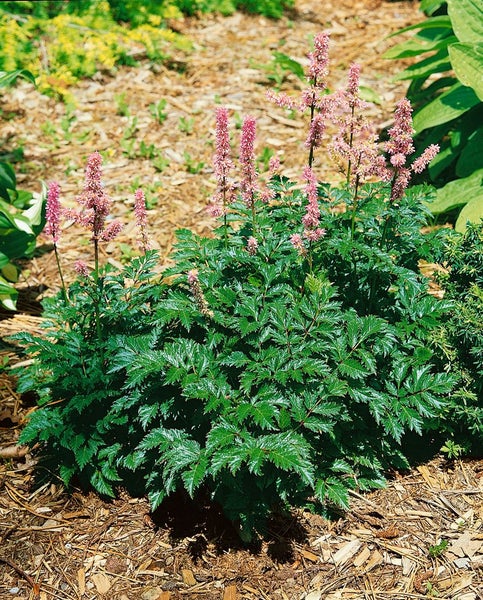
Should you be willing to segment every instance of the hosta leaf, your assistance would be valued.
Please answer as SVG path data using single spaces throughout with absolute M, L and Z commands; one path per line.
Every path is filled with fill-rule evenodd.
M 466 42 L 479 43 L 483 38 L 483 17 L 481 4 L 480 0 L 447 0 L 448 4 L 448 14 L 451 20 L 452 26 L 456 35 L 461 42 Z
M 483 101 L 483 79 L 482 75 L 483 65 L 483 42 L 478 44 L 458 43 L 452 44 L 449 48 L 449 54 L 452 66 L 458 78 L 462 84 L 473 89 L 481 101 Z M 483 39 L 483 32 L 480 41 Z M 483 13 L 481 19 L 483 22 Z
M 465 113 L 467 111 L 478 104 L 480 100 L 472 88 L 465 86 L 458 82 L 431 102 L 425 105 L 414 115 L 413 124 L 416 133 L 419 133 L 425 129 L 449 122 Z
M 483 184 L 475 198 L 471 199 L 461 211 L 455 224 L 455 230 L 464 233 L 469 223 L 479 224 L 483 219 Z
M 483 169 L 480 169 L 464 179 L 460 179 L 450 182 L 443 187 L 437 190 L 437 197 L 435 202 L 428 205 L 433 214 L 441 214 L 455 209 L 466 204 L 470 199 L 477 198 L 481 198 L 482 191 Z

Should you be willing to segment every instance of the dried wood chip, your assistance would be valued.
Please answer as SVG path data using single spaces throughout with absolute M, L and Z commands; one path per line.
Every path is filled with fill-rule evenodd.
M 77 577 L 79 596 L 83 596 L 86 590 L 86 580 L 85 575 L 86 577 L 85 569 L 81 568 L 77 571 Z
M 96 589 L 99 594 L 106 594 L 111 588 L 111 581 L 110 577 L 106 574 L 101 572 L 102 573 L 96 573 L 91 576 L 90 579 L 96 588 Z
M 457 539 L 453 541 L 448 550 L 457 556 L 460 557 L 466 556 L 470 558 L 479 552 L 483 547 L 483 540 L 474 539 L 474 537 L 470 531 L 466 531 L 457 538 Z
M 392 539 L 400 536 L 401 532 L 400 531 L 397 527 L 393 526 L 390 527 L 382 530 L 376 533 L 377 537 L 379 537 L 385 539 Z
M 197 584 L 197 583 L 196 579 L 195 579 L 192 571 L 188 569 L 182 569 L 181 572 L 182 577 L 183 581 L 186 585 L 192 586 Z
M 338 566 L 342 565 L 348 561 L 357 553 L 361 546 L 362 542 L 356 539 L 351 541 L 347 543 L 334 554 L 333 558 L 333 562 Z
M 237 596 L 236 585 L 229 585 L 225 587 L 223 594 L 223 600 L 236 600 Z
M 362 550 L 355 558 L 353 562 L 354 567 L 359 567 L 371 556 L 371 552 L 367 546 L 365 545 Z
M 302 549 L 299 551 L 302 556 L 308 560 L 313 562 L 317 562 L 320 560 L 320 556 L 309 551 Z
M 369 560 L 366 564 L 364 568 L 364 570 L 366 573 L 370 571 L 377 566 L 383 563 L 384 562 L 384 558 L 381 553 L 377 550 L 375 550 L 372 554 Z

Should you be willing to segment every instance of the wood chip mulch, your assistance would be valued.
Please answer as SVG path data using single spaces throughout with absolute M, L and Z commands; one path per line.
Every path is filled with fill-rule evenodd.
M 76 489 L 70 496 L 58 483 L 35 485 L 35 461 L 30 454 L 14 445 L 33 400 L 17 395 L 12 377 L 0 367 L 0 600 L 180 600 L 403 600 L 433 598 L 453 600 L 483 600 L 483 460 L 446 462 L 438 457 L 405 474 L 393 473 L 386 489 L 352 496 L 351 510 L 330 520 L 299 510 L 286 519 L 271 522 L 264 541 L 244 549 L 217 509 L 209 504 L 194 506 L 179 497 L 152 515 L 146 500 L 123 495 L 111 503 Z M 23 82 L 0 98 L 4 114 L 13 114 L 10 120 L 0 120 L 0 141 L 7 146 L 24 148 L 24 162 L 17 176 L 22 188 L 40 192 L 40 179 L 60 181 L 64 201 L 72 203 L 81 189 L 85 157 L 94 150 L 105 151 L 104 182 L 115 203 L 114 213 L 127 224 L 119 241 L 136 247 L 131 218 L 135 185 L 144 186 L 152 202 L 150 213 L 154 242 L 167 260 L 178 227 L 189 227 L 200 233 L 209 233 L 213 224 L 205 209 L 215 185 L 210 162 L 213 154 L 214 109 L 218 103 L 228 106 L 234 119 L 250 113 L 258 118 L 258 151 L 269 146 L 280 156 L 286 176 L 298 177 L 304 160 L 303 145 L 307 125 L 300 117 L 291 118 L 266 102 L 267 76 L 257 65 L 268 63 L 277 49 L 305 64 L 311 36 L 327 28 L 332 38 L 330 88 L 343 84 L 351 61 L 362 64 L 362 83 L 377 92 L 382 102 L 371 113 L 380 127 L 389 121 L 396 101 L 404 95 L 405 83 L 392 81 L 402 64 L 380 58 L 383 51 L 393 43 L 384 36 L 422 19 L 416 1 L 348 0 L 297 0 L 295 11 L 279 21 L 239 14 L 227 18 L 208 16 L 175 24 L 195 42 L 192 54 L 174 56 L 170 66 L 141 62 L 139 67 L 123 67 L 79 84 L 74 90 L 78 105 L 69 115 L 64 104 L 40 94 Z M 34 258 L 24 264 L 18 313 L 0 313 L 0 366 L 25 360 L 7 340 L 14 331 L 40 331 L 40 299 L 58 289 L 55 259 L 45 238 Z M 61 251 L 69 280 L 69 265 L 79 258 L 90 260 L 88 242 L 72 226 L 61 239 Z M 161 173 L 139 150 L 140 143 L 153 144 L 170 164 Z M 156 125 L 148 105 L 166 98 L 167 120 Z M 117 264 L 127 259 L 114 243 L 105 250 L 105 259 Z M 319 178 L 329 177 L 332 168 L 321 155 L 315 166 Z M 123 138 L 136 117 L 131 157 Z M 116 99 L 124 93 L 131 115 L 118 114 Z M 289 93 L 299 90 L 301 84 L 290 75 L 281 88 Z M 194 163 L 204 163 L 195 174 L 186 168 L 186 152 Z M 179 119 L 192 120 L 193 132 L 181 131 Z

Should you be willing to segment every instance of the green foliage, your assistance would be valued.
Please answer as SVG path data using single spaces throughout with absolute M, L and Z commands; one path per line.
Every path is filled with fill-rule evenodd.
M 428 552 L 429 556 L 433 558 L 437 558 L 443 555 L 449 545 L 448 540 L 444 539 L 443 539 L 437 544 L 433 545 L 429 547 Z
M 406 433 L 422 434 L 453 410 L 448 400 L 455 378 L 444 370 L 436 339 L 452 305 L 429 294 L 428 280 L 420 273 L 420 260 L 434 262 L 445 238 L 442 232 L 423 233 L 431 215 L 424 203 L 433 193 L 429 187 L 395 188 L 399 172 L 380 169 L 385 183 L 365 183 L 362 169 L 352 178 L 350 157 L 346 185 L 340 188 L 318 183 L 311 166 L 304 169 L 307 188 L 275 174 L 272 163 L 268 182 L 257 179 L 256 154 L 249 140 L 255 120 L 245 119 L 242 126 L 242 180 L 237 188 L 221 169 L 229 162 L 219 147 L 230 148 L 228 130 L 219 134 L 224 112 L 218 112 L 216 173 L 224 202 L 218 224 L 209 238 L 181 229 L 167 268 L 158 276 L 158 254 L 151 250 L 119 270 L 99 267 L 99 246 L 107 229 L 93 236 L 95 269 L 89 274 L 84 264 L 79 277 L 68 289 L 45 302 L 46 330 L 43 336 L 16 335 L 33 360 L 19 372 L 19 392 L 36 391 L 39 405 L 21 434 L 20 444 L 37 445 L 41 460 L 68 485 L 72 478 L 104 495 L 114 496 L 117 486 L 148 496 L 153 508 L 178 489 L 192 496 L 210 494 L 237 525 L 244 540 L 263 528 L 269 513 L 293 506 L 330 504 L 347 509 L 351 489 L 367 490 L 383 486 L 386 470 L 408 467 L 402 444 Z M 350 131 L 351 158 L 360 147 L 355 127 Z M 353 94 L 351 90 L 353 124 L 360 122 Z M 143 232 L 142 206 L 136 205 L 136 216 Z M 307 152 L 310 166 L 314 157 L 315 140 Z M 100 189 L 101 182 L 95 179 L 90 188 Z M 364 138 L 363 153 L 372 150 Z
M 450 397 L 450 401 L 434 426 L 448 438 L 443 449 L 450 457 L 458 452 L 480 452 L 483 433 L 483 409 L 481 403 L 483 395 L 483 225 L 469 224 L 465 234 L 448 233 L 440 259 L 443 264 L 447 266 L 449 272 L 441 274 L 438 280 L 444 290 L 446 299 L 454 304 L 454 308 L 442 326 L 436 340 L 444 367 L 458 375 L 459 380 Z
M 266 73 L 267 80 L 275 85 L 275 89 L 279 89 L 285 81 L 290 75 L 293 75 L 301 80 L 305 80 L 305 74 L 304 69 L 300 62 L 293 59 L 289 56 L 281 52 L 276 51 L 272 53 L 272 60 L 266 64 L 253 63 L 254 67 L 263 71 Z
M 396 33 L 419 30 L 414 37 L 393 47 L 384 55 L 388 58 L 422 57 L 415 63 L 408 67 L 398 77 L 409 81 L 408 97 L 415 107 L 414 124 L 417 135 L 416 139 L 417 153 L 421 153 L 429 143 L 439 143 L 442 151 L 432 162 L 429 169 L 431 180 L 439 187 L 436 200 L 431 206 L 432 213 L 446 217 L 456 215 L 456 229 L 463 232 L 468 221 L 477 223 L 483 216 L 483 156 L 480 150 L 483 140 L 483 87 L 481 77 L 483 66 L 483 15 L 478 0 L 448 0 L 448 2 L 423 2 L 421 8 L 432 15 L 420 23 L 403 29 Z
M 452 378 L 434 369 L 427 340 L 447 306 L 427 293 L 427 283 L 418 270 L 418 261 L 436 242 L 419 233 L 428 215 L 421 202 L 428 191 L 423 188 L 411 190 L 398 206 L 387 203 L 388 189 L 382 184 L 370 184 L 361 192 L 356 231 L 350 239 L 351 214 L 340 210 L 347 199 L 346 192 L 322 186 L 319 194 L 327 236 L 313 245 L 311 264 L 294 250 L 288 235 L 299 228 L 305 208 L 305 195 L 283 179 L 273 182 L 279 199 L 273 205 L 256 201 L 257 228 L 264 233 L 255 256 L 246 251 L 246 239 L 251 234 L 252 212 L 242 203 L 235 204 L 227 226 L 218 227 L 213 238 L 200 237 L 187 230 L 180 230 L 171 268 L 163 273 L 162 283 L 153 275 L 158 256 L 152 251 L 134 260 L 120 272 L 108 271 L 78 280 L 68 291 L 69 303 L 60 295 L 45 302 L 47 325 L 45 336 L 17 335 L 35 360 L 20 373 L 19 391 L 37 390 L 40 405 L 21 434 L 21 444 L 41 444 L 42 452 L 68 484 L 73 476 L 102 494 L 113 495 L 117 484 L 148 495 L 154 508 L 175 489 L 184 488 L 191 496 L 207 488 L 247 538 L 276 507 L 304 504 L 309 498 L 347 508 L 349 489 L 368 489 L 384 485 L 384 470 L 408 466 L 399 442 L 406 431 L 422 432 L 427 419 L 438 415 Z M 186 275 L 196 268 L 204 302 L 199 301 Z
M 35 247 L 36 239 L 44 225 L 43 213 L 44 199 L 43 194 L 34 194 L 18 189 L 15 172 L 10 163 L 0 160 L 0 304 L 10 310 L 15 310 L 18 293 L 15 288 L 19 273 L 19 267 L 14 263 L 16 259 L 31 255 Z M 20 76 L 36 84 L 31 72 L 18 70 L 11 72 L 0 72 L 0 87 L 12 86 Z
M 133 21 L 127 26 L 116 22 L 113 16 L 113 10 L 106 0 L 86 1 L 78 2 L 47 3 L 31 2 L 0 2 L 0 70 L 10 71 L 18 69 L 27 69 L 34 74 L 41 92 L 60 97 L 70 103 L 75 103 L 69 88 L 83 77 L 90 77 L 100 70 L 111 70 L 120 64 L 136 64 L 133 55 L 143 49 L 150 61 L 165 60 L 173 47 L 186 51 L 190 50 L 191 44 L 188 39 L 164 26 L 165 19 L 180 16 L 179 10 L 171 4 L 152 2 L 158 7 L 147 13 L 146 4 L 122 2 L 122 6 L 136 5 L 137 9 L 132 13 Z M 35 42 L 42 38 L 42 46 Z M 45 10 L 39 9 L 39 5 L 45 5 Z

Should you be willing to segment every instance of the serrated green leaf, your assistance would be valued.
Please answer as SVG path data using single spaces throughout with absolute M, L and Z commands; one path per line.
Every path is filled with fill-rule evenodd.
M 192 468 L 182 473 L 182 478 L 185 488 L 191 497 L 193 497 L 195 491 L 200 485 L 206 476 L 207 472 L 208 462 L 207 458 L 204 452 L 200 452 L 200 453 Z
M 300 475 L 303 481 L 307 484 L 313 486 L 313 467 L 310 460 L 310 452 L 309 447 L 303 437 L 292 432 L 282 432 L 284 433 L 271 434 L 260 436 L 257 441 L 257 445 L 262 451 L 267 453 L 267 458 L 277 467 L 286 471 L 293 471 Z
M 348 489 L 341 480 L 335 477 L 328 477 L 323 479 L 319 479 L 316 483 L 315 488 L 315 496 L 323 503 L 330 502 L 342 508 L 347 509 L 349 508 L 349 500 Z
M 158 490 L 148 491 L 148 498 L 152 511 L 156 510 L 161 504 L 167 496 L 166 492 L 161 489 L 156 489 Z
M 90 478 L 90 482 L 93 487 L 99 494 L 104 495 L 110 497 L 114 497 L 115 495 L 112 487 L 109 482 L 100 471 L 96 470 Z

